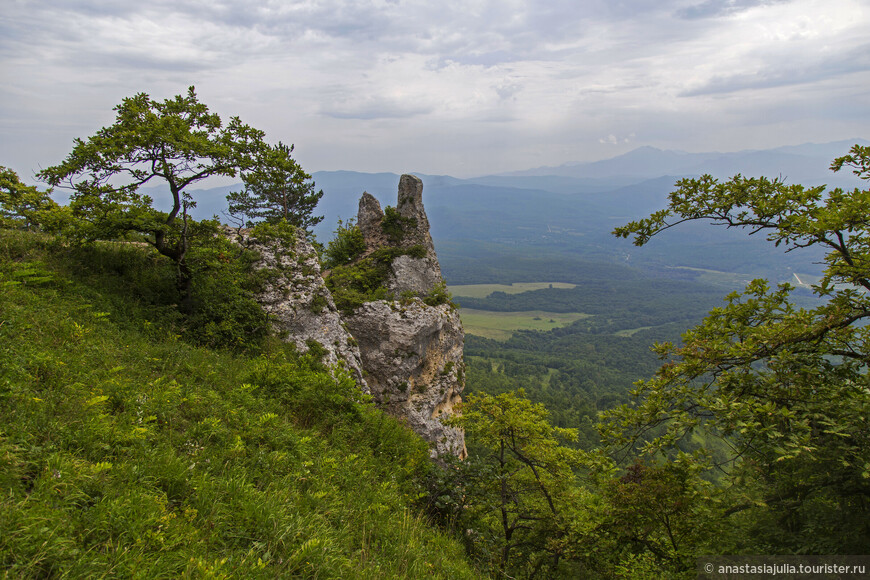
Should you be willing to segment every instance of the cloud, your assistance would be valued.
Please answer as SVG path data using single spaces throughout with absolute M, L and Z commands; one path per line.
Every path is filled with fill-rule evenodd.
M 140 91 L 162 99 L 196 86 L 201 99 L 222 116 L 234 115 L 297 147 L 318 168 L 394 169 L 385 160 L 433 174 L 478 163 L 483 171 L 557 164 L 610 155 L 636 144 L 691 150 L 694 145 L 725 150 L 745 148 L 748 140 L 773 134 L 819 140 L 814 133 L 866 127 L 870 109 L 866 82 L 870 49 L 866 36 L 870 19 L 865 0 L 441 0 L 155 0 L 133 3 L 113 0 L 6 0 L 0 32 L 4 85 L 0 90 L 0 162 L 34 168 L 39 160 L 61 157 L 71 141 L 111 122 L 113 105 Z M 752 112 L 777 110 L 777 131 L 756 130 L 768 118 Z
M 870 71 L 870 43 L 866 43 L 844 53 L 819 56 L 802 55 L 800 59 L 788 58 L 783 55 L 779 55 L 778 61 L 753 72 L 728 75 L 715 75 L 699 86 L 680 93 L 680 97 L 688 97 L 726 94 L 749 90 L 757 90 L 808 84 L 814 84 L 844 76 Z
M 689 20 L 727 16 L 732 15 L 753 8 L 773 5 L 775 4 L 788 2 L 791 0 L 706 0 L 688 7 L 682 8 L 676 11 L 677 17 Z
M 602 144 L 615 145 L 627 144 L 632 142 L 636 136 L 636 133 L 631 133 L 626 136 L 621 138 L 614 135 L 615 134 L 610 134 L 606 137 L 599 138 L 598 142 Z
M 358 96 L 350 98 L 324 106 L 320 111 L 323 115 L 339 119 L 355 119 L 364 120 L 387 119 L 405 119 L 430 113 L 434 110 L 432 106 L 398 98 L 380 97 L 367 97 Z

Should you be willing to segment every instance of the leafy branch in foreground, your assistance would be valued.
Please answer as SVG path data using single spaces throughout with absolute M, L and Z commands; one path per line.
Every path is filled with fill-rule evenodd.
M 774 289 L 764 280 L 754 280 L 742 291 L 727 295 L 725 305 L 710 312 L 702 324 L 682 335 L 682 345 L 658 344 L 653 348 L 666 362 L 650 380 L 636 382 L 636 402 L 605 413 L 601 429 L 615 450 L 626 452 L 639 446 L 649 453 L 668 451 L 684 443 L 697 432 L 721 438 L 732 451 L 726 461 L 716 464 L 734 483 L 751 481 L 761 505 L 777 516 L 766 537 L 788 530 L 778 541 L 779 548 L 837 552 L 866 548 L 870 543 L 870 431 L 867 423 L 870 412 L 867 365 L 870 360 L 870 332 L 866 323 L 870 315 L 870 190 L 810 188 L 762 178 L 737 177 L 722 183 L 709 176 L 678 181 L 668 208 L 614 230 L 615 236 L 633 237 L 635 245 L 645 245 L 653 236 L 682 222 L 702 219 L 767 235 L 768 240 L 792 250 L 820 245 L 827 250 L 824 275 L 812 291 L 824 302 L 813 308 L 799 308 L 790 303 L 790 286 L 783 284 Z M 870 148 L 854 146 L 849 154 L 832 162 L 834 171 L 849 165 L 860 179 L 870 178 Z M 736 498 L 729 514 L 752 508 L 753 503 Z
M 0 165 L 0 227 L 11 227 L 23 229 L 35 229 L 39 223 L 50 221 L 58 217 L 59 205 L 49 197 L 50 191 L 40 191 L 34 186 L 29 186 L 21 182 L 17 173 Z
M 576 486 L 575 470 L 580 466 L 585 454 L 561 444 L 560 440 L 576 440 L 576 430 L 557 428 L 549 424 L 545 407 L 528 400 L 521 391 L 497 395 L 471 394 L 463 404 L 461 414 L 447 419 L 451 424 L 464 428 L 482 451 L 480 457 L 469 461 L 463 468 L 466 475 L 466 499 L 471 518 L 465 524 L 471 526 L 478 540 L 481 557 L 491 559 L 491 565 L 502 573 L 532 577 L 540 573 L 550 576 L 565 565 L 573 540 L 569 539 L 579 520 L 581 489 Z

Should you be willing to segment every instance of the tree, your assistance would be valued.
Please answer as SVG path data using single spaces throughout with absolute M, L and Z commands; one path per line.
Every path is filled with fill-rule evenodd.
M 560 567 L 564 554 L 572 542 L 567 539 L 579 518 L 577 502 L 583 491 L 577 487 L 575 472 L 585 454 L 561 444 L 559 439 L 576 440 L 576 430 L 552 427 L 547 420 L 547 412 L 543 405 L 531 403 L 520 390 L 495 396 L 484 394 L 471 394 L 463 404 L 461 413 L 448 419 L 451 424 L 465 429 L 472 444 L 481 447 L 480 458 L 465 461 L 467 502 L 472 515 L 464 524 L 472 526 L 498 570 L 531 577 L 541 573 L 552 575 Z
M 235 116 L 225 126 L 219 117 L 198 100 L 193 86 L 185 95 L 159 102 L 142 93 L 125 99 L 114 109 L 117 113 L 115 123 L 102 129 L 86 140 L 76 139 L 71 153 L 62 163 L 39 172 L 37 176 L 55 187 L 66 187 L 73 190 L 69 206 L 74 217 L 78 219 L 74 235 L 84 241 L 112 238 L 132 232 L 145 235 L 148 243 L 176 263 L 178 288 L 186 298 L 190 295 L 191 271 L 186 259 L 192 240 L 199 236 L 212 236 L 215 230 L 189 219 L 188 210 L 196 204 L 189 186 L 212 176 L 235 177 L 238 172 L 250 169 L 263 149 L 263 132 L 244 124 Z M 173 205 L 168 213 L 154 209 L 151 198 L 138 192 L 141 186 L 164 180 L 170 189 Z
M 681 344 L 655 344 L 654 349 L 666 362 L 650 380 L 636 382 L 636 403 L 606 412 L 603 433 L 617 449 L 669 453 L 693 437 L 709 443 L 715 436 L 731 450 L 727 460 L 711 465 L 733 485 L 725 495 L 728 502 L 724 515 L 749 527 L 758 547 L 768 551 L 818 553 L 864 553 L 870 546 L 870 375 L 870 326 L 870 190 L 810 188 L 762 178 L 745 178 L 739 175 L 723 183 L 709 176 L 680 180 L 665 209 L 615 230 L 617 237 L 634 236 L 634 244 L 643 245 L 660 232 L 686 221 L 701 219 L 766 235 L 768 240 L 790 251 L 816 246 L 826 249 L 824 277 L 812 289 L 820 305 L 804 309 L 794 305 L 788 283 L 773 289 L 765 280 L 754 280 L 742 291 L 727 295 L 725 305 L 710 312 L 703 322 L 683 335 Z M 834 171 L 850 166 L 860 179 L 870 179 L 870 148 L 857 146 L 831 164 Z
M 308 230 L 322 221 L 323 216 L 313 216 L 312 213 L 323 194 L 322 190 L 315 192 L 311 176 L 304 171 L 292 157 L 293 145 L 287 146 L 280 142 L 275 146 L 267 146 L 262 150 L 255 166 L 241 175 L 245 187 L 243 191 L 230 193 L 227 197 L 230 214 L 250 218 L 246 221 L 249 226 L 256 221 L 263 220 L 272 223 L 283 220 L 301 229 Z
M 26 229 L 34 229 L 43 221 L 48 220 L 48 214 L 57 211 L 59 205 L 49 197 L 50 191 L 40 191 L 34 186 L 29 186 L 21 182 L 18 175 L 10 169 L 0 166 L 0 226 L 7 227 L 18 227 Z

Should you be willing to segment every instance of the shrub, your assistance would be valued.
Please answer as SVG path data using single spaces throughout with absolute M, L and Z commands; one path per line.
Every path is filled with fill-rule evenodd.
M 255 294 L 260 291 L 269 277 L 278 274 L 273 272 L 254 272 L 253 265 L 260 257 L 257 253 L 243 248 L 221 236 L 215 236 L 190 251 L 189 262 L 193 273 L 192 298 L 192 313 L 186 321 L 184 335 L 193 342 L 215 348 L 229 348 L 235 350 L 248 350 L 260 348 L 270 329 L 268 316 L 255 299 Z
M 423 299 L 424 303 L 430 306 L 437 306 L 443 304 L 449 304 L 454 308 L 458 307 L 452 301 L 452 297 L 447 288 L 446 282 L 442 280 L 441 282 L 435 285 Z
M 332 295 L 338 309 L 346 313 L 351 313 L 364 303 L 379 300 L 392 300 L 393 296 L 385 287 L 391 271 L 390 266 L 397 257 L 404 255 L 415 257 L 425 256 L 425 248 L 419 244 L 408 248 L 380 248 L 365 258 L 353 264 L 333 268 L 330 274 L 326 279 L 326 284 Z
M 401 244 L 407 232 L 417 227 L 417 220 L 412 217 L 404 217 L 394 207 L 388 206 L 385 208 L 384 217 L 381 223 L 381 228 L 392 244 Z
M 335 236 L 328 244 L 324 251 L 323 268 L 329 269 L 350 263 L 361 255 L 366 250 L 365 241 L 361 231 L 352 218 L 346 222 L 339 220 L 335 232 Z

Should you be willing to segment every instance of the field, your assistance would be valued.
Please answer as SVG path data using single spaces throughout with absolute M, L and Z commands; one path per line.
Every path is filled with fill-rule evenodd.
M 502 341 L 507 340 L 517 330 L 549 330 L 559 327 L 566 326 L 577 320 L 588 317 L 590 315 L 579 313 L 559 313 L 540 311 L 506 312 L 499 312 L 470 309 L 460 309 L 460 316 L 466 333 Z
M 530 283 L 491 284 L 454 285 L 449 287 L 449 291 L 456 297 L 485 298 L 494 292 L 504 292 L 508 294 L 515 294 L 552 287 L 557 288 L 569 289 L 577 286 L 575 284 L 556 282 L 532 282 Z

